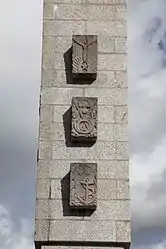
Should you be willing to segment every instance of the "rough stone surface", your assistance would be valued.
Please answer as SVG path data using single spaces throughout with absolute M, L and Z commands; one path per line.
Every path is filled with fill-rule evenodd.
M 63 241 L 61 240 L 70 241 L 97 241 L 106 242 L 112 241 L 110 242 L 116 241 L 116 222 L 112 221 L 79 221 L 79 220 L 75 222 L 66 220 L 58 220 L 56 221 L 50 221 L 50 229 L 49 240 L 54 241 Z
M 127 35 L 126 22 L 127 4 L 126 0 L 44 0 L 42 75 L 39 113 L 40 117 L 37 172 L 36 205 L 35 240 L 39 243 L 46 242 L 41 249 L 66 249 L 70 247 L 74 249 L 75 245 L 69 246 L 68 242 L 74 243 L 82 241 L 86 243 L 86 249 L 104 249 L 97 243 L 98 247 L 88 246 L 88 242 L 116 243 L 116 248 L 122 249 L 124 244 L 128 247 L 131 240 L 130 221 L 130 199 L 129 176 L 128 147 L 128 114 L 127 101 L 128 93 L 127 70 Z M 70 207 L 70 167 L 72 163 L 83 164 L 97 164 L 97 170 L 96 174 L 97 182 L 96 208 L 92 210 L 74 209 Z M 86 141 L 76 142 L 71 139 L 71 130 L 72 98 L 76 97 L 85 98 L 98 98 L 97 116 L 97 139 L 87 146 Z M 72 36 L 86 37 L 90 36 L 97 37 L 97 42 L 87 48 L 88 59 L 84 60 L 86 56 L 80 48 L 79 53 L 80 62 L 87 62 L 89 71 L 95 63 L 93 74 L 96 75 L 91 82 L 85 80 L 77 82 L 73 80 L 72 65 Z M 76 60 L 76 53 L 77 45 L 73 41 L 73 60 Z M 115 249 L 113 244 L 106 246 L 102 244 L 105 248 Z M 84 245 L 78 245 L 76 249 L 84 249 Z M 64 241 L 63 246 L 59 244 L 59 241 Z M 79 174 L 79 181 L 84 181 Z M 94 131 L 92 136 L 96 137 Z

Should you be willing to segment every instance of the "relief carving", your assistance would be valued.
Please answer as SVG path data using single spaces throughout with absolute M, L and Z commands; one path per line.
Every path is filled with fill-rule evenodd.
M 71 140 L 76 141 L 90 141 L 88 142 L 95 141 L 97 138 L 97 98 L 79 97 L 73 97 L 72 100 L 72 117 L 71 136 Z
M 94 80 L 96 79 L 97 71 L 97 36 L 93 35 L 74 35 L 73 37 L 72 56 L 72 74 L 74 79 L 79 79 Z
M 97 164 L 93 163 L 72 163 L 70 167 L 70 206 L 74 208 L 91 209 L 95 209 L 97 205 Z

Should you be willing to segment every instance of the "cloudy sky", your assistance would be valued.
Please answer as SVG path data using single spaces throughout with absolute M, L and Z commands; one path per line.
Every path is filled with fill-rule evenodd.
M 40 83 L 40 75 L 42 12 L 42 0 L 0 0 L 0 96 L 0 117 L 1 121 L 0 128 L 0 249 L 34 249 L 33 242 L 33 221 L 35 205 L 36 156 L 36 144 L 38 121 L 38 99 Z M 132 230 L 133 242 L 132 249 L 166 249 L 166 243 L 166 129 L 166 94 L 166 0 L 129 0 L 128 29 L 128 61 L 129 83 L 129 115 L 131 187 L 132 197 Z

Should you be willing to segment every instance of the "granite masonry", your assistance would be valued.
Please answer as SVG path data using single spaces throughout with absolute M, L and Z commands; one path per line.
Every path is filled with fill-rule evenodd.
M 40 102 L 40 119 L 38 153 L 36 207 L 35 236 L 36 249 L 102 249 L 106 248 L 113 249 L 129 249 L 131 240 L 130 221 L 130 204 L 127 124 L 128 120 L 127 97 L 127 80 L 126 21 L 127 5 L 126 0 L 44 0 L 42 75 Z M 71 124 L 72 102 L 73 97 L 97 98 L 97 130 L 95 134 L 97 140 L 93 143 L 88 144 L 84 142 L 78 143 L 73 142 L 71 138 Z M 70 181 L 72 165 L 94 165 L 93 171 L 95 182 L 95 186 L 92 190 L 94 194 L 93 199 L 95 209 L 89 209 L 71 208 L 71 199 L 72 195 Z M 97 47 L 93 44 L 93 48 L 96 52 L 93 61 L 97 60 L 97 64 L 93 73 L 92 81 L 88 83 L 86 77 L 79 81 L 79 72 L 75 71 L 77 80 L 73 79 L 72 62 L 74 58 L 72 52 L 73 37 L 88 35 L 97 38 Z M 77 179 L 82 179 L 84 185 L 84 179 L 77 175 Z

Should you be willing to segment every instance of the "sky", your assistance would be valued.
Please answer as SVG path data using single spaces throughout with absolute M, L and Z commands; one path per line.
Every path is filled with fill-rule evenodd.
M 0 97 L 0 184 L 0 249 L 34 249 L 33 236 L 35 201 L 36 169 L 36 153 L 38 126 L 38 103 L 40 83 L 41 51 L 42 11 L 42 0 L 0 0 Z M 129 129 L 130 161 L 131 193 L 132 219 L 132 249 L 166 249 L 166 243 L 166 155 L 166 101 L 166 0 L 128 0 L 128 68 L 129 90 Z

